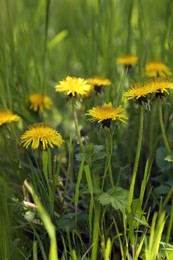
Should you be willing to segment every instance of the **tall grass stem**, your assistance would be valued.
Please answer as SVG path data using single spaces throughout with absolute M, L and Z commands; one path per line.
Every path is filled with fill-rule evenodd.
M 164 125 L 163 118 L 162 109 L 162 105 L 160 101 L 158 105 L 159 119 L 160 125 L 163 141 L 166 149 L 169 154 L 171 153 L 171 150 L 167 139 Z

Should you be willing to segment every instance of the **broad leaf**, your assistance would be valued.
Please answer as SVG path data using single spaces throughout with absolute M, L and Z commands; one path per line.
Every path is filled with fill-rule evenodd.
M 120 187 L 113 187 L 106 192 L 105 192 L 100 195 L 99 195 L 98 199 L 100 203 L 104 206 L 108 205 L 110 204 L 115 210 L 119 210 L 123 213 L 125 210 L 127 206 L 128 195 L 128 191 L 123 189 Z
M 170 160 L 165 160 L 165 158 L 167 158 L 168 153 L 166 149 L 163 147 L 159 147 L 156 152 L 156 163 L 159 168 L 161 172 L 163 172 L 170 169 L 172 166 L 170 162 L 168 161 Z M 169 156 L 168 159 L 170 159 Z

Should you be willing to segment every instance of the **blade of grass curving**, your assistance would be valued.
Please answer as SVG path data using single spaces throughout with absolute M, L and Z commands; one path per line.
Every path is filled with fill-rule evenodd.
M 49 260 L 58 260 L 58 254 L 57 247 L 56 236 L 55 227 L 53 224 L 49 215 L 42 205 L 35 192 L 31 186 L 31 184 L 30 186 L 26 180 L 24 183 L 25 186 L 31 194 L 36 205 L 37 205 L 37 209 L 45 227 L 47 231 L 50 238 L 50 247 L 49 256 Z

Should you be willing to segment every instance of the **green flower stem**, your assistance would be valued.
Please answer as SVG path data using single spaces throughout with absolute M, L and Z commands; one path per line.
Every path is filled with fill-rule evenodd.
M 136 155 L 134 165 L 132 176 L 130 188 L 129 192 L 128 201 L 128 207 L 127 209 L 129 214 L 131 211 L 131 206 L 133 198 L 135 185 L 137 173 L 139 163 L 141 148 L 142 143 L 143 129 L 144 113 L 144 108 L 145 107 L 141 106 L 140 117 L 139 127 L 138 140 L 137 144 Z
M 112 136 L 107 137 L 106 135 L 105 139 L 106 155 L 107 155 L 106 160 L 104 173 L 102 185 L 102 189 L 104 188 L 105 178 L 108 171 L 111 186 L 114 186 L 114 184 L 112 172 L 111 162 L 112 154 Z
M 72 103 L 73 115 L 74 119 L 75 127 L 79 143 L 81 150 L 82 152 L 83 150 L 83 145 L 80 132 L 79 130 L 79 126 L 78 121 L 76 109 L 73 100 Z
M 168 143 L 165 131 L 165 129 L 163 121 L 162 109 L 162 105 L 160 101 L 158 105 L 159 115 L 159 119 L 161 131 L 164 144 L 166 148 L 168 153 L 170 154 L 171 152 L 171 150 Z
M 112 172 L 111 162 L 112 154 L 112 139 L 110 136 L 110 140 L 106 140 L 107 149 L 108 153 L 107 151 L 108 157 L 108 170 L 110 181 L 111 186 L 114 186 L 114 184 Z

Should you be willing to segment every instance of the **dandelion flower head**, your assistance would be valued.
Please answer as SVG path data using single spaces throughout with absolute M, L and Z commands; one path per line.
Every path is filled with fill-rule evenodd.
M 18 115 L 14 114 L 9 110 L 0 110 L 0 126 L 4 124 L 9 123 L 16 121 L 19 121 L 20 119 L 20 117 Z
M 164 77 L 172 75 L 172 74 L 169 67 L 168 67 L 163 63 L 156 61 L 151 61 L 146 64 L 145 70 L 146 76 L 151 77 Z
M 37 112 L 43 112 L 44 108 L 49 109 L 51 108 L 52 104 L 52 102 L 50 98 L 46 95 L 45 95 L 38 93 L 34 93 L 29 95 L 29 109 L 34 111 Z
M 86 115 L 90 116 L 92 118 L 88 119 L 92 122 L 97 121 L 98 123 L 103 122 L 103 123 L 108 120 L 109 121 L 113 121 L 117 120 L 119 121 L 126 122 L 124 121 L 128 119 L 127 118 L 123 113 L 123 108 L 121 106 L 115 107 L 113 106 L 111 102 L 110 101 L 107 105 L 106 102 L 104 105 L 96 107 L 94 107 L 87 112 Z
M 63 92 L 67 94 L 68 96 L 72 96 L 75 97 L 77 95 L 87 95 L 89 91 L 90 93 L 91 88 L 91 84 L 90 86 L 87 81 L 81 78 L 67 76 L 64 80 L 60 81 L 58 85 L 55 87 L 55 91 L 58 92 Z
M 135 99 L 137 100 L 143 97 L 145 97 L 150 94 L 154 92 L 154 89 L 150 88 L 152 87 L 148 85 L 143 83 L 136 83 L 134 84 L 133 84 L 131 88 L 124 93 L 124 97 L 125 95 L 129 100 L 131 99 Z
M 101 76 L 96 76 L 98 77 L 94 77 L 87 79 L 87 81 L 89 85 L 98 86 L 107 86 L 111 84 L 111 81 L 108 79 Z
M 119 57 L 117 60 L 117 64 L 119 64 L 127 66 L 131 65 L 131 66 L 135 65 L 138 61 L 138 56 L 134 55 L 124 55 L 126 56 Z
M 101 92 L 102 88 L 103 87 L 111 85 L 111 81 L 108 79 L 104 77 L 100 76 L 97 76 L 87 79 L 88 84 L 91 85 L 93 91 L 94 89 L 97 92 Z
M 40 144 L 42 146 L 43 150 L 47 149 L 49 146 L 53 149 L 54 145 L 59 147 L 59 149 L 62 145 L 63 141 L 61 134 L 49 126 L 43 123 L 38 123 L 29 127 L 29 131 L 28 129 L 21 137 L 21 144 L 27 149 L 30 144 L 32 148 L 35 149 L 39 148 Z
M 169 89 L 173 89 L 173 82 L 171 82 L 167 79 L 162 77 L 155 77 L 151 79 L 146 82 L 146 86 L 147 86 L 155 93 L 164 93 L 165 91 L 167 94 Z

